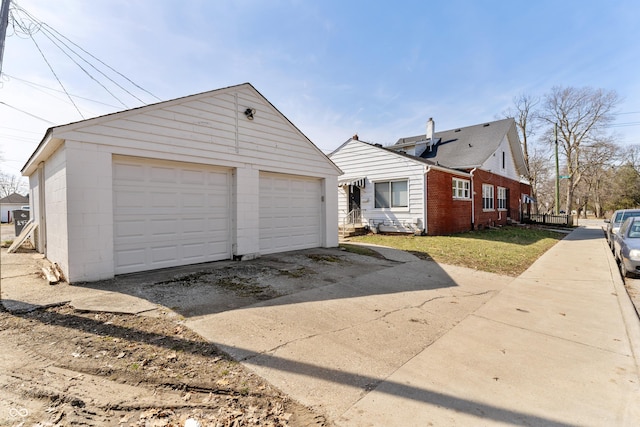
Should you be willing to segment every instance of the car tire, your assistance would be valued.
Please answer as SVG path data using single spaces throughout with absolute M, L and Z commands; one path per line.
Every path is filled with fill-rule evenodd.
M 620 268 L 621 274 L 623 278 L 633 278 L 637 276 L 633 273 L 627 270 L 627 269 L 623 261 L 621 260 L 620 264 Z

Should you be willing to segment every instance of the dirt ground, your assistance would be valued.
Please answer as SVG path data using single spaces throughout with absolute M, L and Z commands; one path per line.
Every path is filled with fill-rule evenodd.
M 0 313 L 0 340 L 3 344 L 2 358 L 4 367 L 0 382 L 2 425 L 166 426 L 183 426 L 188 418 L 194 418 L 203 426 L 280 426 L 325 425 L 324 418 L 297 404 L 206 342 L 171 317 L 151 317 L 105 313 L 80 313 L 66 305 L 19 314 Z
M 106 281 L 71 285 L 64 283 L 52 286 L 41 283 L 42 291 L 86 292 L 95 289 L 127 293 L 157 304 L 157 309 L 135 315 L 96 311 L 78 311 L 70 304 L 0 313 L 0 426 L 54 426 L 79 425 L 102 426 L 322 426 L 331 424 L 325 417 L 295 402 L 184 326 L 185 318 L 247 306 L 268 299 L 335 282 L 342 277 L 353 276 L 389 265 L 389 261 L 333 249 L 329 250 L 318 249 L 293 253 L 283 256 L 268 256 L 248 262 L 222 262 L 119 277 Z M 20 264 L 39 260 L 31 252 L 21 250 Z M 2 257 L 7 265 L 6 249 L 2 249 Z

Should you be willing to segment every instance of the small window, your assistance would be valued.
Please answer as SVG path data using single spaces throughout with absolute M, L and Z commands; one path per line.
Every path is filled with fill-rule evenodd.
M 497 206 L 499 210 L 506 210 L 507 208 L 507 189 L 502 187 L 498 187 L 497 190 L 497 202 L 498 206 Z
M 470 199 L 470 181 L 468 180 L 453 178 L 452 183 L 452 195 L 454 199 Z
M 482 194 L 483 210 L 494 210 L 494 186 L 489 184 L 482 184 Z
M 506 166 L 506 155 L 504 151 L 502 151 L 502 169 L 504 170 Z
M 375 183 L 375 208 L 385 208 L 408 207 L 408 180 L 402 180 L 398 181 L 379 182 Z

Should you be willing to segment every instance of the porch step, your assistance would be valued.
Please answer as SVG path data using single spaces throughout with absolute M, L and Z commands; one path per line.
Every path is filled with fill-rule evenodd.
M 362 225 L 349 224 L 345 226 L 339 226 L 338 228 L 339 234 L 339 238 L 346 238 L 359 235 L 364 235 L 368 234 L 369 230 L 368 226 Z

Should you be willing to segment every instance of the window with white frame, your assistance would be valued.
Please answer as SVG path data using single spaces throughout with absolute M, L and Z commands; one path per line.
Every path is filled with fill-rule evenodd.
M 502 187 L 498 187 L 497 190 L 497 208 L 500 210 L 506 210 L 507 208 L 507 189 Z
M 454 199 L 470 199 L 470 182 L 471 181 L 457 178 L 453 178 L 452 183 L 452 195 Z
M 387 208 L 408 207 L 408 180 L 399 180 L 395 181 L 375 182 L 375 208 Z
M 482 184 L 482 196 L 483 210 L 494 210 L 494 186 L 489 184 Z

